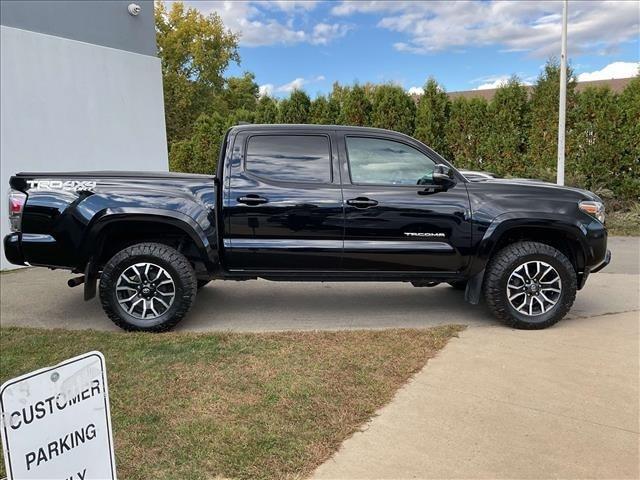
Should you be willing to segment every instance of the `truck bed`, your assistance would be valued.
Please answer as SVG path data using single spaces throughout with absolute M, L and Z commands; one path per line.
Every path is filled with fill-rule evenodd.
M 213 179 L 216 175 L 208 175 L 188 173 L 150 171 L 125 171 L 104 170 L 100 171 L 64 172 L 21 172 L 16 174 L 17 177 L 42 178 L 74 177 L 85 178 L 89 177 L 112 178 L 159 178 L 182 179 Z

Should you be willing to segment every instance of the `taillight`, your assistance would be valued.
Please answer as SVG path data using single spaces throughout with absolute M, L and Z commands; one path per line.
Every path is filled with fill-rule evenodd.
M 26 202 L 27 196 L 26 194 L 19 191 L 14 190 L 10 190 L 8 199 L 9 201 L 9 214 L 10 228 L 12 232 L 17 232 L 21 231 L 21 222 L 23 209 Z

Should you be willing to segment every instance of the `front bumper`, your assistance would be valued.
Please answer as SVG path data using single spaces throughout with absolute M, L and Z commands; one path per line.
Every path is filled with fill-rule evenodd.
M 8 261 L 13 264 L 20 265 L 25 265 L 24 256 L 22 252 L 20 234 L 18 233 L 14 233 L 7 235 L 4 239 L 4 249 L 5 255 Z
M 578 282 L 578 290 L 581 290 L 584 286 L 590 274 L 598 272 L 606 267 L 610 263 L 611 259 L 611 251 L 607 249 L 604 258 L 602 262 L 598 264 L 593 267 L 587 267 L 583 273 L 579 275 Z
M 610 263 L 611 259 L 611 251 L 607 249 L 604 260 L 598 265 L 592 268 L 591 267 L 590 273 L 595 273 L 603 269 Z

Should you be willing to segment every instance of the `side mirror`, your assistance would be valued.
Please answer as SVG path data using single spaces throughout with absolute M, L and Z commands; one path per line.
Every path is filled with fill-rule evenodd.
M 449 166 L 442 164 L 436 164 L 432 176 L 434 184 L 439 185 L 446 189 L 453 187 L 456 183 L 453 170 Z

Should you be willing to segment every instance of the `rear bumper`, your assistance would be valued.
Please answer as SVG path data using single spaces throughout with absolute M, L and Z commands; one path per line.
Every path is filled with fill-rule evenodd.
M 4 249 L 5 255 L 8 261 L 13 264 L 20 265 L 25 265 L 24 257 L 22 252 L 20 234 L 18 233 L 14 233 L 7 235 L 4 239 Z

